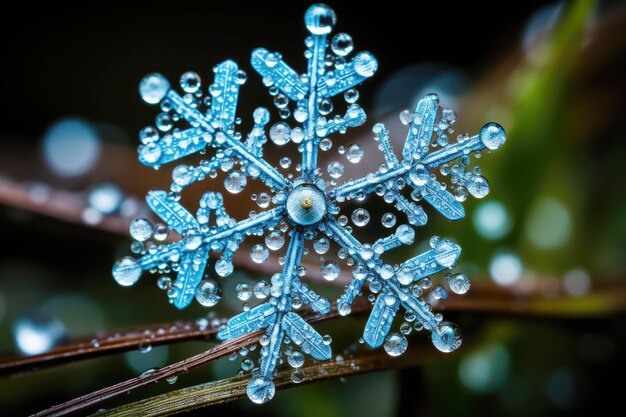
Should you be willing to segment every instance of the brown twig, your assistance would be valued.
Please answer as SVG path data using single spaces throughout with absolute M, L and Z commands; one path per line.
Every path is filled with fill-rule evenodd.
M 626 310 L 626 289 L 613 286 L 598 289 L 594 292 L 579 298 L 568 297 L 562 294 L 560 287 L 556 287 L 548 281 L 543 280 L 536 283 L 532 290 L 519 287 L 504 288 L 486 283 L 475 284 L 471 291 L 463 297 L 452 297 L 443 304 L 433 304 L 436 310 L 534 317 L 590 317 L 617 314 Z M 7 360 L 0 363 L 0 375 L 17 375 L 45 368 L 100 356 L 110 353 L 135 350 L 148 343 L 153 346 L 177 343 L 193 340 L 208 339 L 216 333 L 217 327 L 200 328 L 195 323 L 181 322 L 112 331 L 105 335 L 99 335 L 37 355 Z M 369 312 L 370 304 L 363 298 L 359 298 L 353 307 L 353 313 Z M 321 318 L 305 312 L 309 320 L 327 319 L 337 316 L 334 309 L 330 314 Z
M 324 380 L 356 375 L 371 372 L 409 367 L 424 363 L 443 355 L 429 346 L 410 344 L 409 349 L 399 357 L 391 357 L 380 349 L 373 351 L 364 351 L 356 353 L 351 357 L 340 360 L 321 362 L 312 361 L 306 364 L 301 369 L 304 379 L 301 383 L 297 383 L 292 380 L 293 369 L 282 367 L 273 379 L 277 390 L 290 388 L 303 384 Z M 165 416 L 243 398 L 246 394 L 246 386 L 249 380 L 249 375 L 244 375 L 202 384 L 173 391 L 111 409 L 97 414 L 99 416 L 117 417 L 144 416 Z

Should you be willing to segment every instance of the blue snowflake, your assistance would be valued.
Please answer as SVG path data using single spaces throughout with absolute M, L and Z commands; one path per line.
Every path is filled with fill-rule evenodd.
M 320 4 L 309 7 L 304 20 L 310 35 L 306 40 L 307 73 L 299 74 L 282 60 L 281 54 L 256 48 L 250 62 L 272 94 L 282 120 L 293 117 L 299 126 L 291 128 L 284 120 L 271 125 L 268 136 L 277 145 L 295 142 L 302 157 L 296 178 L 284 176 L 262 157 L 270 111 L 259 106 L 253 113 L 254 125 L 245 141 L 237 130 L 236 108 L 240 86 L 246 82 L 246 74 L 230 59 L 214 67 L 215 78 L 203 100 L 200 77 L 191 71 L 182 75 L 180 83 L 185 95 L 179 95 L 161 74 L 150 74 L 140 82 L 140 93 L 145 102 L 160 105 L 162 112 L 156 117 L 156 126 L 143 129 L 140 134 L 139 161 L 154 168 L 213 147 L 215 154 L 195 167 L 180 165 L 173 169 L 171 191 L 151 191 L 146 199 L 149 206 L 181 239 L 173 243 L 162 243 L 169 233 L 165 225 L 154 226 L 146 219 L 135 219 L 129 230 L 136 240 L 131 248 L 140 258 L 125 257 L 116 263 L 112 272 L 119 285 L 133 285 L 144 271 L 178 274 L 174 283 L 163 277 L 158 281 L 175 307 L 182 309 L 196 299 L 205 306 L 215 305 L 221 297 L 220 284 L 206 276 L 210 252 L 222 253 L 213 266 L 217 275 L 224 278 L 233 272 L 232 257 L 247 236 L 265 236 L 265 245 L 255 245 L 249 254 L 256 263 L 266 261 L 270 250 L 280 250 L 290 227 L 288 247 L 283 259 L 283 272 L 253 286 L 242 284 L 237 289 L 240 300 L 249 299 L 251 292 L 266 301 L 230 319 L 217 333 L 222 341 L 263 329 L 260 368 L 254 370 L 247 392 L 252 402 L 265 403 L 276 393 L 272 379 L 287 337 L 291 342 L 288 361 L 296 368 L 302 365 L 303 352 L 319 360 L 331 359 L 330 337 L 321 335 L 292 310 L 305 303 L 321 314 L 329 313 L 331 303 L 308 288 L 299 278 L 305 273 L 301 263 L 307 240 L 313 240 L 313 248 L 320 256 L 328 252 L 332 240 L 339 246 L 339 257 L 348 261 L 354 276 L 337 302 L 338 312 L 345 317 L 367 281 L 373 306 L 363 334 L 363 341 L 373 348 L 383 345 L 388 354 L 398 356 L 407 348 L 406 334 L 414 329 L 429 329 L 434 347 L 446 353 L 458 348 L 462 342 L 458 328 L 432 311 L 431 305 L 424 300 L 424 291 L 432 285 L 429 276 L 454 267 L 462 249 L 452 241 L 431 237 L 431 249 L 398 265 L 383 262 L 382 255 L 392 249 L 415 242 L 415 227 L 427 224 L 427 216 L 421 205 L 427 203 L 449 220 L 459 220 L 465 215 L 462 203 L 470 194 L 481 199 L 489 192 L 489 184 L 476 167 L 469 171 L 470 155 L 499 148 L 505 141 L 505 131 L 495 123 L 486 124 L 476 136 L 459 135 L 454 142 L 449 136 L 456 116 L 453 110 L 440 108 L 438 97 L 431 93 L 418 102 L 414 112 L 404 111 L 399 117 L 409 128 L 400 160 L 393 151 L 387 129 L 381 123 L 373 125 L 373 133 L 385 160 L 376 172 L 336 186 L 345 166 L 339 161 L 331 162 L 326 170 L 331 180 L 325 180 L 318 163 L 318 151 L 332 148 L 332 136 L 364 123 L 367 115 L 357 103 L 359 93 L 353 88 L 374 74 L 379 64 L 371 53 L 361 52 L 348 61 L 345 57 L 354 50 L 351 36 L 340 32 L 328 42 L 336 17 L 330 7 Z M 214 178 L 220 171 L 225 173 L 224 186 L 229 193 L 241 193 L 250 178 L 261 180 L 271 192 L 254 195 L 260 208 L 274 207 L 237 222 L 224 209 L 221 193 L 205 192 L 195 217 L 179 203 L 180 193 L 188 186 L 207 177 Z M 397 226 L 395 232 L 372 243 L 363 243 L 355 237 L 346 215 L 340 215 L 339 204 L 350 200 L 357 205 L 372 193 L 378 195 L 405 215 L 408 223 Z M 450 290 L 461 295 L 471 286 L 465 274 L 444 275 Z M 352 164 L 361 161 L 365 152 L 359 144 L 338 148 Z M 333 260 L 323 261 L 321 275 L 331 281 L 339 275 L 340 266 Z M 368 225 L 371 214 L 359 207 L 349 216 L 356 227 Z M 346 114 L 329 117 L 333 110 L 332 98 L 342 94 L 348 105 Z M 400 333 L 391 332 L 392 323 L 401 306 L 405 311 Z M 430 289 L 431 300 L 445 300 L 448 291 L 441 285 Z M 396 225 L 396 215 L 389 212 L 382 214 L 382 225 L 389 229 Z M 280 164 L 284 169 L 292 163 L 284 157 Z M 438 179 L 438 175 L 449 178 L 450 187 Z M 186 123 L 187 128 L 172 128 L 177 122 Z

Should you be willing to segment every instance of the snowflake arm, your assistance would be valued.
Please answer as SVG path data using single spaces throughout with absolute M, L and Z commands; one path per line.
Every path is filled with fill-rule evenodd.
M 423 301 L 412 295 L 410 290 L 407 286 L 420 279 L 443 270 L 453 268 L 459 258 L 461 250 L 459 246 L 448 240 L 441 240 L 435 248 L 405 262 L 395 271 L 392 265 L 382 263 L 378 255 L 373 255 L 373 248 L 363 245 L 332 218 L 326 220 L 320 229 L 350 253 L 368 273 L 355 278 L 338 301 L 338 306 L 340 313 L 349 314 L 349 304 L 359 295 L 366 276 L 383 289 L 378 297 L 365 329 L 363 338 L 372 347 L 379 347 L 383 342 L 389 330 L 391 323 L 401 304 L 405 310 L 412 312 L 426 329 L 433 331 L 433 341 L 439 337 L 434 330 L 439 324 L 430 307 Z
M 272 381 L 275 370 L 281 355 L 281 348 L 286 335 L 306 353 L 319 360 L 326 360 L 331 358 L 331 348 L 323 340 L 322 336 L 299 316 L 291 311 L 294 293 L 303 293 L 301 284 L 297 283 L 296 272 L 300 264 L 304 247 L 304 236 L 302 231 L 293 229 L 286 255 L 282 274 L 272 280 L 272 294 L 274 295 L 270 301 L 253 308 L 232 318 L 218 331 L 218 338 L 225 340 L 241 336 L 260 329 L 266 329 L 266 337 L 262 353 L 260 369 L 255 373 L 247 388 L 248 395 L 253 401 L 261 403 L 266 401 L 273 396 L 275 389 Z
M 160 103 L 162 108 L 172 112 L 186 120 L 190 124 L 191 128 L 169 134 L 140 148 L 139 161 L 146 165 L 156 167 L 174 161 L 203 150 L 209 145 L 219 149 L 223 149 L 226 154 L 235 156 L 248 167 L 248 174 L 254 178 L 258 177 L 270 187 L 277 189 L 287 188 L 289 183 L 276 169 L 259 157 L 255 149 L 250 149 L 234 137 L 234 121 L 240 81 L 237 65 L 233 61 L 227 60 L 215 68 L 215 81 L 209 90 L 212 96 L 210 110 L 206 115 L 200 111 L 194 97 L 188 94 L 183 97 L 170 88 L 168 81 L 161 74 L 151 74 L 145 78 L 140 88 L 145 100 L 145 89 L 161 90 L 161 93 L 156 95 L 152 103 Z M 264 126 L 268 121 L 264 117 L 264 123 L 256 123 Z

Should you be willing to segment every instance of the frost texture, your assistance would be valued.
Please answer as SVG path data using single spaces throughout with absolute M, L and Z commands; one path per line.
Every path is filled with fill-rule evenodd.
M 254 285 L 254 294 L 266 301 L 232 318 L 219 330 L 218 337 L 224 341 L 263 329 L 260 368 L 254 369 L 247 394 L 255 403 L 263 403 L 274 397 L 273 374 L 281 359 L 281 348 L 287 338 L 303 352 L 321 361 L 332 358 L 328 337 L 323 337 L 291 309 L 304 303 L 324 315 L 332 305 L 300 282 L 301 263 L 306 240 L 317 239 L 312 246 L 320 256 L 329 250 L 328 238 L 340 246 L 340 257 L 352 260 L 353 278 L 336 303 L 341 316 L 349 314 L 353 302 L 368 281 L 373 307 L 362 337 L 371 348 L 383 345 L 390 355 L 397 356 L 406 350 L 406 337 L 390 332 L 395 315 L 403 308 L 406 321 L 400 329 L 404 335 L 413 329 L 429 329 L 434 347 L 447 353 L 461 346 L 461 334 L 455 325 L 442 319 L 425 300 L 424 291 L 432 285 L 429 276 L 454 267 L 462 249 L 452 241 L 432 237 L 431 249 L 398 265 L 384 263 L 383 254 L 397 247 L 414 244 L 415 228 L 427 224 L 427 216 L 421 205 L 428 204 L 448 219 L 457 220 L 466 216 L 462 203 L 470 194 L 481 199 L 489 192 L 489 184 L 477 168 L 465 171 L 471 156 L 501 147 L 505 140 L 504 130 L 495 123 L 486 124 L 476 136 L 458 135 L 456 142 L 449 138 L 456 115 L 452 110 L 441 108 L 435 93 L 420 99 L 414 111 L 404 111 L 399 117 L 409 128 L 400 159 L 394 154 L 385 125 L 375 124 L 372 130 L 385 162 L 374 172 L 336 186 L 345 169 L 341 162 L 332 162 L 326 171 L 332 179 L 325 181 L 318 163 L 318 151 L 332 148 L 331 138 L 365 122 L 366 114 L 357 103 L 359 93 L 353 88 L 374 74 L 378 65 L 372 54 L 360 51 L 350 60 L 345 58 L 353 49 L 352 38 L 343 32 L 328 40 L 336 19 L 333 10 L 320 4 L 310 7 L 304 17 L 310 35 L 306 40 L 307 74 L 299 74 L 282 60 L 281 54 L 257 48 L 252 54 L 251 63 L 271 92 L 282 119 L 294 118 L 297 128 L 280 121 L 271 126 L 268 134 L 276 146 L 296 142 L 302 158 L 296 179 L 286 178 L 262 157 L 270 111 L 261 107 L 253 112 L 254 125 L 244 141 L 237 129 L 236 108 L 240 87 L 248 77 L 233 61 L 226 61 L 214 67 L 214 80 L 203 99 L 200 76 L 188 71 L 179 80 L 185 95 L 178 94 L 161 74 L 150 74 L 140 83 L 140 93 L 145 102 L 160 105 L 162 112 L 156 117 L 156 127 L 145 128 L 140 134 L 139 161 L 148 166 L 157 167 L 214 148 L 213 156 L 196 166 L 176 166 L 170 191 L 151 191 L 145 200 L 159 218 L 182 238 L 172 244 L 146 242 L 151 235 L 161 243 L 167 238 L 168 230 L 139 218 L 131 226 L 134 252 L 143 255 L 138 258 L 126 257 L 114 264 L 113 275 L 121 285 L 133 285 L 144 271 L 178 274 L 173 283 L 162 276 L 158 286 L 168 290 L 169 301 L 180 310 L 196 299 L 205 306 L 215 305 L 221 297 L 220 285 L 208 277 L 210 251 L 222 254 L 214 265 L 215 275 L 224 278 L 233 272 L 232 257 L 247 236 L 265 236 L 265 245 L 254 245 L 250 254 L 254 262 L 265 262 L 271 250 L 281 249 L 285 239 L 283 233 L 290 229 L 282 273 Z M 274 207 L 238 221 L 230 217 L 224 209 L 221 193 L 205 192 L 195 216 L 179 203 L 180 193 L 188 186 L 207 177 L 214 179 L 221 170 L 225 175 L 224 186 L 229 193 L 242 193 L 249 180 L 261 180 L 271 191 L 255 197 L 261 208 Z M 361 202 L 371 193 L 381 197 L 406 217 L 407 224 L 397 225 L 395 232 L 372 243 L 364 243 L 355 238 L 338 206 L 346 201 Z M 450 290 L 461 295 L 470 288 L 465 274 L 445 274 Z M 363 149 L 356 143 L 343 150 L 349 162 L 358 163 L 363 157 Z M 331 99 L 341 94 L 348 104 L 346 114 L 329 117 L 334 109 Z M 370 223 L 370 213 L 360 207 L 350 217 L 358 228 Z M 322 267 L 323 277 L 331 281 L 339 275 L 340 266 L 327 260 Z M 393 228 L 397 219 L 393 212 L 382 215 L 382 226 Z M 444 300 L 448 291 L 438 285 L 429 292 L 434 299 Z M 250 285 L 237 287 L 240 300 L 250 299 Z M 296 350 L 288 363 L 302 365 L 302 354 Z M 438 180 L 438 175 L 449 178 L 450 186 Z M 280 165 L 290 166 L 291 162 L 284 158 Z

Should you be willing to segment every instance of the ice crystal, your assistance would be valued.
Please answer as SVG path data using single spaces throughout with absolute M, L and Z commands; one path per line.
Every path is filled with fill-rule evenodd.
M 249 398 L 256 403 L 266 403 L 276 393 L 272 379 L 286 342 L 287 362 L 295 368 L 302 366 L 302 352 L 318 360 L 331 359 L 330 336 L 322 336 L 292 310 L 304 304 L 324 315 L 332 307 L 328 299 L 313 293 L 299 278 L 307 273 L 300 261 L 307 250 L 305 240 L 313 240 L 312 248 L 321 258 L 321 276 L 331 282 L 339 277 L 342 267 L 333 259 L 322 259 L 331 250 L 331 241 L 339 246 L 338 257 L 351 269 L 353 277 L 336 304 L 340 315 L 349 315 L 354 300 L 368 281 L 373 308 L 364 330 L 363 341 L 374 348 L 381 346 L 392 356 L 403 354 L 408 342 L 405 336 L 413 330 L 429 329 L 434 347 L 448 353 L 461 345 L 461 334 L 455 324 L 443 320 L 426 301 L 425 291 L 431 287 L 431 275 L 454 267 L 462 249 L 454 242 L 436 237 L 430 239 L 431 249 L 396 266 L 383 261 L 383 254 L 402 245 L 410 245 L 415 241 L 415 228 L 427 224 L 427 215 L 422 206 L 429 204 L 447 219 L 458 220 L 465 216 L 462 203 L 470 195 L 482 199 L 489 192 L 489 182 L 480 174 L 480 169 L 465 170 L 473 153 L 476 157 L 504 145 L 505 131 L 495 123 L 487 123 L 476 136 L 459 135 L 455 142 L 451 137 L 456 114 L 450 109 L 441 109 L 436 94 L 427 95 L 418 102 L 414 112 L 406 110 L 399 117 L 409 129 L 400 158 L 393 151 L 387 128 L 378 122 L 372 130 L 385 161 L 376 171 L 337 186 L 346 166 L 338 160 L 319 167 L 318 151 L 332 149 L 332 138 L 366 122 L 366 114 L 357 103 L 360 94 L 353 88 L 374 74 L 379 64 L 370 52 L 357 52 L 351 60 L 345 58 L 353 52 L 354 44 L 349 34 L 341 33 L 329 38 L 337 17 L 327 5 L 312 5 L 305 14 L 305 25 L 311 35 L 306 38 L 307 73 L 299 74 L 283 60 L 279 53 L 259 48 L 252 52 L 251 63 L 269 89 L 282 120 L 267 128 L 268 137 L 277 146 L 295 142 L 303 160 L 295 168 L 300 173 L 293 179 L 284 176 L 263 157 L 266 129 L 270 119 L 269 111 L 262 106 L 253 111 L 254 125 L 244 140 L 236 125 L 241 122 L 235 117 L 240 85 L 245 84 L 248 76 L 230 59 L 214 67 L 214 80 L 204 98 L 199 74 L 188 72 L 181 76 L 182 97 L 161 74 L 150 74 L 140 82 L 140 97 L 149 104 L 159 104 L 162 111 L 156 118 L 156 127 L 147 127 L 140 132 L 139 161 L 154 168 L 212 148 L 215 150 L 197 166 L 178 165 L 173 171 L 170 191 L 149 191 L 145 201 L 166 225 L 152 225 L 146 218 L 131 223 L 130 234 L 136 239 L 132 248 L 139 258 L 124 257 L 113 266 L 113 275 L 122 286 L 135 284 L 144 270 L 163 274 L 174 272 L 177 276 L 174 282 L 167 277 L 159 278 L 159 287 L 166 289 L 170 301 L 177 308 L 184 309 L 195 298 L 202 306 L 215 306 L 223 295 L 216 277 L 228 277 L 233 272 L 232 256 L 248 236 L 265 236 L 264 244 L 253 245 L 249 257 L 256 263 L 267 262 L 271 251 L 281 250 L 289 227 L 289 239 L 284 257 L 280 259 L 284 269 L 272 277 L 271 284 L 265 281 L 237 285 L 237 297 L 244 302 L 244 312 L 232 318 L 219 329 L 218 339 L 225 340 L 264 330 L 259 368 L 254 369 L 247 391 Z M 215 178 L 220 171 L 224 173 L 223 187 L 232 194 L 242 193 L 250 180 L 261 180 L 269 190 L 251 197 L 262 210 L 238 221 L 226 214 L 221 193 L 204 193 L 195 216 L 179 203 L 180 194 L 188 186 L 207 177 Z M 370 193 L 380 196 L 404 215 L 383 212 L 379 220 L 385 228 L 395 228 L 394 233 L 368 244 L 358 240 L 348 223 L 362 228 L 375 220 L 364 207 L 341 215 L 340 204 L 362 202 Z M 458 295 L 467 292 L 471 284 L 464 273 L 446 274 L 447 288 Z M 361 145 L 338 146 L 339 154 L 344 154 L 350 164 L 359 163 L 365 156 Z M 336 105 L 331 100 L 341 95 L 348 104 L 346 114 L 331 116 Z M 441 302 L 447 297 L 447 290 L 438 284 L 430 292 L 431 300 Z M 394 318 L 402 307 L 405 320 L 400 327 L 400 333 L 390 332 Z M 214 273 L 207 272 L 210 252 L 222 253 L 214 265 Z M 171 229 L 181 237 L 173 243 L 162 243 Z M 280 168 L 291 168 L 291 158 L 280 158 Z M 253 295 L 263 302 L 251 308 L 248 303 Z M 247 358 L 242 373 L 255 365 Z M 438 180 L 440 174 L 449 178 L 449 186 Z M 292 127 L 285 121 L 292 116 L 297 126 Z M 294 380 L 301 381 L 303 375 L 296 375 Z

